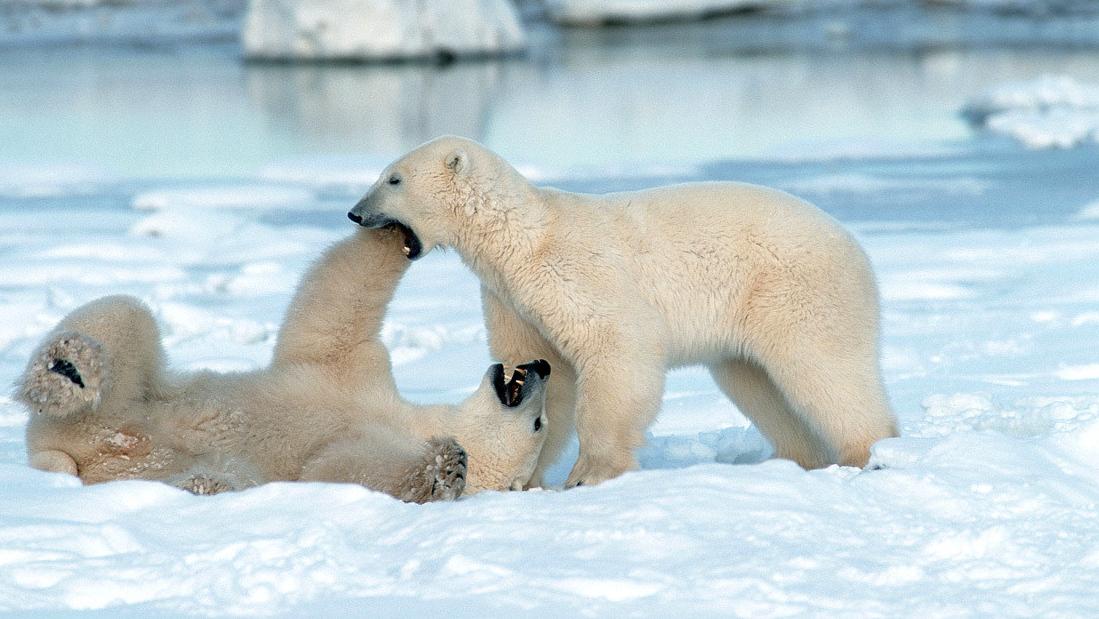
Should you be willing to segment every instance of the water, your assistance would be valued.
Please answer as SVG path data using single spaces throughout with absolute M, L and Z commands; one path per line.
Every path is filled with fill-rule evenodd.
M 591 169 L 622 174 L 729 159 L 794 159 L 938 152 L 973 143 L 974 134 L 957 113 L 966 99 L 1002 82 L 1053 73 L 1099 83 L 1099 55 L 1088 45 L 935 45 L 926 23 L 895 45 L 878 42 L 885 24 L 818 16 L 783 27 L 772 16 L 631 29 L 560 31 L 535 26 L 533 51 L 526 58 L 436 66 L 415 64 L 319 66 L 255 65 L 242 62 L 237 44 L 0 49 L 0 162 L 7 174 L 34 173 L 105 178 L 231 178 L 256 175 L 309 162 L 306 174 L 329 167 L 373 168 L 443 132 L 473 137 L 529 168 L 546 168 L 576 177 Z

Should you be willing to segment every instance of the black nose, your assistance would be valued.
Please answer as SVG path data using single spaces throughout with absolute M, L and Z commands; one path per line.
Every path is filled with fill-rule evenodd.
M 352 221 L 357 224 L 361 225 L 363 220 L 361 216 L 358 215 L 353 212 L 348 212 L 347 217 Z

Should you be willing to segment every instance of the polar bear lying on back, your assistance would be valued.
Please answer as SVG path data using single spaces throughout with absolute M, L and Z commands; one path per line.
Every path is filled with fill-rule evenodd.
M 43 342 L 31 360 L 15 395 L 32 411 L 27 430 L 28 459 L 34 468 L 78 475 L 86 484 L 127 478 L 161 480 L 202 495 L 280 480 L 306 480 L 358 483 L 410 502 L 450 499 L 476 490 L 519 488 L 530 479 L 544 440 L 544 381 L 550 370 L 544 360 L 518 367 L 508 383 L 500 364 L 489 369 L 479 389 L 459 406 L 415 406 L 400 398 L 393 380 L 388 353 L 378 336 L 385 310 L 408 263 L 400 254 L 400 235 L 394 231 L 363 231 L 331 248 L 303 278 L 280 332 L 270 367 L 256 372 L 172 374 L 166 368 L 156 323 L 147 308 L 133 297 L 106 297 L 72 311 Z
M 427 143 L 390 165 L 348 217 L 365 227 L 396 226 L 405 236 L 404 254 L 413 259 L 436 246 L 453 247 L 480 278 L 491 352 L 505 364 L 540 355 L 552 363 L 556 375 L 546 406 L 551 430 L 534 480 L 558 454 L 574 420 L 581 452 L 566 484 L 595 484 L 636 467 L 634 453 L 660 406 L 667 368 L 689 364 L 707 364 L 720 387 L 772 442 L 777 455 L 811 468 L 830 464 L 865 466 L 871 443 L 897 433 L 879 372 L 877 287 L 866 255 L 837 222 L 810 204 L 774 189 L 731 182 L 695 183 L 627 193 L 584 195 L 533 186 L 503 159 L 475 142 L 449 136 Z

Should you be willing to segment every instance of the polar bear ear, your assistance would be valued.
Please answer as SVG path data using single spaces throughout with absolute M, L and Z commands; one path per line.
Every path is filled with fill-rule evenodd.
M 445 163 L 446 167 L 455 173 L 456 175 L 464 173 L 469 167 L 468 155 L 463 149 L 458 149 L 451 152 L 446 156 Z

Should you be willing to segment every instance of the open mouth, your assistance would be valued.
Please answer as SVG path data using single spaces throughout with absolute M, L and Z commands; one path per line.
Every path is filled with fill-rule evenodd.
M 392 229 L 397 230 L 403 235 L 403 252 L 409 260 L 415 260 L 421 256 L 423 247 L 418 237 L 411 228 L 397 220 L 372 216 L 365 218 L 358 214 L 354 208 L 348 215 L 348 219 L 361 226 L 372 229 Z
M 409 260 L 415 260 L 421 256 L 422 252 L 422 245 L 418 237 L 412 229 L 400 222 L 393 220 L 382 227 L 389 229 L 396 229 L 403 235 L 403 252 Z
M 497 396 L 501 403 L 510 408 L 518 406 L 522 403 L 529 391 L 527 384 L 529 375 L 533 373 L 539 382 L 544 380 L 550 375 L 550 365 L 542 359 L 537 361 L 521 365 L 515 368 L 510 378 L 507 378 L 502 364 L 496 364 L 491 368 L 493 373 L 493 383 Z

